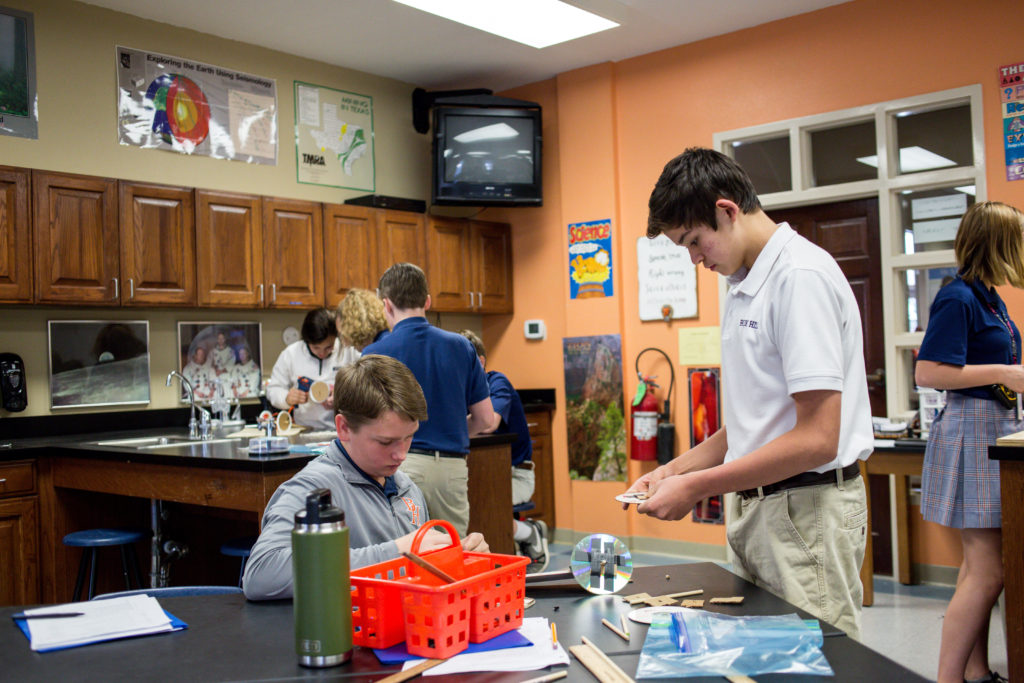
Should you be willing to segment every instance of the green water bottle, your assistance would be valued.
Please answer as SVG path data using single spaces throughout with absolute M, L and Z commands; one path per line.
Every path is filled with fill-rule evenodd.
M 319 668 L 339 665 L 351 659 L 353 637 L 349 569 L 349 531 L 345 524 L 343 511 L 331 505 L 331 495 L 329 489 L 317 489 L 307 494 L 305 510 L 296 511 L 292 533 L 293 601 L 295 643 L 300 665 Z

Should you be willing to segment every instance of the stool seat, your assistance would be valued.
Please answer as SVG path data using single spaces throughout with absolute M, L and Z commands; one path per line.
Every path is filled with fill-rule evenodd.
M 248 536 L 231 539 L 223 543 L 220 548 L 221 554 L 229 556 L 240 557 L 241 559 L 238 582 L 238 586 L 241 587 L 247 560 L 251 553 L 251 549 L 256 542 L 258 538 L 257 536 Z
M 124 529 L 90 529 L 69 533 L 63 539 L 63 543 L 68 546 L 81 547 L 95 547 L 123 545 L 144 539 L 147 535 L 140 530 Z
M 520 519 L 522 513 L 535 509 L 536 505 L 531 499 L 522 503 L 513 506 L 513 515 L 515 519 Z

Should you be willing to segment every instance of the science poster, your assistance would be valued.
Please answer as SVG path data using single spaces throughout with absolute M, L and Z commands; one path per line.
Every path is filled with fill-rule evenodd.
M 297 182 L 374 192 L 375 187 L 373 116 L 373 99 L 369 96 L 295 81 Z
M 275 165 L 277 158 L 277 106 L 276 81 L 270 79 L 182 58 L 118 46 L 116 50 L 118 130 L 119 144 L 261 164 Z
M 602 220 L 571 224 L 568 226 L 570 281 L 570 299 L 609 297 L 613 295 L 611 231 L 611 219 Z
M 587 337 L 563 338 L 563 344 L 570 476 L 574 479 L 586 479 L 596 481 L 626 481 L 626 433 L 623 412 L 623 394 L 621 335 L 600 335 Z
M 1005 160 L 1008 181 L 1024 179 L 1024 62 L 999 67 L 999 84 L 1001 97 L 1002 119 L 1002 128 L 1004 136 Z

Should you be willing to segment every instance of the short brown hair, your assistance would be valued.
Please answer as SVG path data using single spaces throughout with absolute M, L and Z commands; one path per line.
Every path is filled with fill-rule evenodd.
M 960 222 L 954 243 L 955 256 L 961 277 L 968 282 L 977 279 L 990 286 L 1008 284 L 1019 288 L 1024 286 L 1024 214 L 1016 208 L 1000 202 L 988 201 L 974 204 L 967 211 Z
M 423 421 L 427 419 L 427 404 L 422 390 L 411 370 L 400 361 L 386 356 L 372 354 L 363 356 L 353 363 L 340 368 L 335 376 L 334 397 L 334 411 L 343 416 L 354 431 L 383 415 L 386 411 L 393 411 L 405 420 Z
M 379 280 L 378 291 L 381 298 L 390 300 L 395 307 L 401 310 L 406 310 L 422 308 L 426 305 L 426 300 L 429 293 L 427 280 L 422 269 L 411 263 L 396 263 L 387 269 Z
M 308 311 L 305 317 L 301 329 L 301 338 L 308 344 L 318 344 L 338 335 L 334 318 L 334 312 L 322 307 Z
M 343 343 L 361 350 L 371 343 L 381 331 L 387 330 L 387 323 L 384 313 L 383 302 L 375 293 L 366 289 L 352 288 L 336 308 L 336 317 L 339 336 Z
M 479 356 L 486 357 L 486 352 L 485 347 L 481 339 L 472 331 L 467 329 L 459 330 L 459 334 L 469 340 L 473 346 L 477 355 Z
M 722 153 L 711 149 L 694 147 L 689 148 L 666 164 L 650 196 L 647 236 L 652 239 L 664 231 L 681 227 L 690 229 L 702 224 L 717 230 L 716 202 L 723 198 L 735 202 L 743 213 L 751 213 L 761 208 L 754 186 L 748 175 L 736 161 Z

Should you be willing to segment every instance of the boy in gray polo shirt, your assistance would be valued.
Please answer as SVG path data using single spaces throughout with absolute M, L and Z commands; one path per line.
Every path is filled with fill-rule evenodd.
M 295 513 L 305 507 L 305 496 L 314 489 L 328 488 L 334 503 L 344 511 L 350 535 L 350 562 L 352 569 L 393 559 L 410 549 L 416 530 L 430 518 L 421 492 L 400 469 L 420 421 L 428 417 L 422 389 L 406 366 L 393 358 L 369 354 L 338 371 L 335 381 L 334 402 L 337 437 L 325 455 L 318 457 L 278 488 L 267 505 L 263 520 L 263 528 L 246 565 L 243 581 L 244 592 L 251 601 L 292 597 L 291 533 Z M 421 541 L 420 552 L 450 544 L 449 536 L 433 528 Z M 481 534 L 475 532 L 461 540 L 466 551 L 489 552 Z

